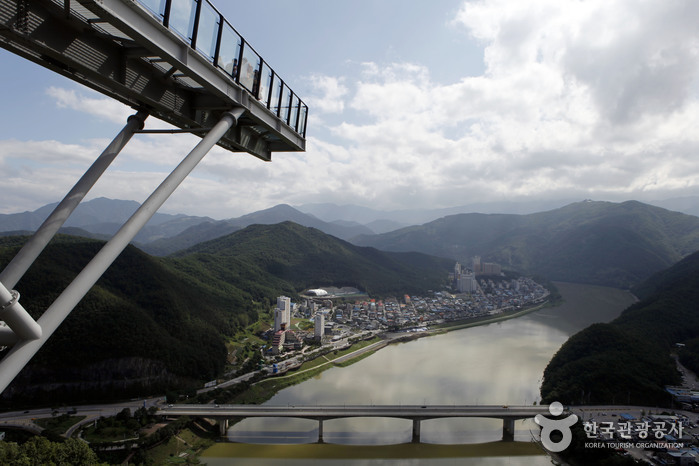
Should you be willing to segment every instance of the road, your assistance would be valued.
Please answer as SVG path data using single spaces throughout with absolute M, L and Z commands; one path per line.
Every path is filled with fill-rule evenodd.
M 58 415 L 69 414 L 76 416 L 85 416 L 85 418 L 73 426 L 66 432 L 65 436 L 70 437 L 79 427 L 102 417 L 107 417 L 114 416 L 125 408 L 129 408 L 132 412 L 139 408 L 144 407 L 158 406 L 158 403 L 163 403 L 163 398 L 150 398 L 110 404 L 100 405 L 91 405 L 77 406 L 57 409 L 45 408 L 21 411 L 17 411 L 0 413 L 0 427 L 15 427 L 37 433 L 41 432 L 43 428 L 34 423 L 34 420 L 44 418 L 50 418 L 54 416 L 54 410 Z M 71 411 L 75 409 L 74 413 Z
M 531 418 L 538 414 L 548 414 L 548 406 L 506 406 L 424 405 L 354 405 L 332 406 L 280 406 L 258 405 L 175 405 L 159 409 L 158 414 L 180 416 L 184 415 L 217 418 L 250 417 L 297 417 L 319 419 L 326 419 L 352 417 L 383 417 L 416 419 L 429 419 L 463 417 L 495 418 L 502 419 L 516 419 Z

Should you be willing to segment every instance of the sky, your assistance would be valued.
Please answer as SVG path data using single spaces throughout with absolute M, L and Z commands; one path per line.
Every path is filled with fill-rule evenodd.
M 694 0 L 503 0 L 406 2 L 402 0 L 257 0 L 253 2 L 213 0 L 215 6 L 309 107 L 306 152 L 274 153 L 272 163 L 214 148 L 160 211 L 229 218 L 284 203 L 294 205 L 326 202 L 361 205 L 383 210 L 449 207 L 477 203 L 552 200 L 655 200 L 699 195 L 699 4 Z M 23 212 L 61 199 L 120 129 L 133 110 L 0 48 L 0 167 L 1 213 Z M 136 135 L 88 196 L 143 201 L 200 139 L 190 135 Z M 146 128 L 164 128 L 168 125 L 150 117 Z

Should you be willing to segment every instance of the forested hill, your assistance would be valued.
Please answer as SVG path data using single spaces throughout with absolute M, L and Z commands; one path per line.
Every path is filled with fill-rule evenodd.
M 358 248 L 321 232 L 289 223 L 276 226 L 254 226 L 176 257 L 155 258 L 130 245 L 81 302 L 4 394 L 5 401 L 12 396 L 11 405 L 32 399 L 46 403 L 111 399 L 164 393 L 166 389 L 209 380 L 222 373 L 227 355 L 225 341 L 244 327 L 257 321 L 260 312 L 269 310 L 276 297 L 283 294 L 294 296 L 306 287 L 327 285 L 368 287 L 371 293 L 412 293 L 438 287 L 453 266 L 453 262 L 415 254 L 389 254 L 366 248 Z M 100 241 L 60 235 L 49 246 L 15 288 L 20 291 L 22 305 L 36 318 L 44 311 L 104 244 Z M 0 268 L 8 263 L 28 237 L 0 237 Z
M 230 257 L 254 264 L 266 272 L 289 283 L 295 288 L 301 290 L 309 287 L 342 284 L 356 287 L 378 296 L 423 292 L 429 289 L 438 289 L 445 284 L 448 272 L 453 269 L 454 262 L 447 259 L 434 257 L 419 253 L 405 253 L 385 252 L 367 247 L 358 247 L 313 228 L 304 227 L 291 222 L 285 222 L 275 225 L 254 225 L 225 237 L 198 244 L 172 257 L 198 257 L 213 256 L 223 261 Z
M 694 371 L 699 371 L 699 265 L 699 253 L 694 253 L 670 268 L 655 275 L 634 289 L 641 300 L 624 311 L 622 315 L 609 324 L 596 324 L 571 337 L 560 349 L 546 368 L 541 391 L 544 401 L 560 401 L 564 403 L 578 403 L 582 401 L 596 403 L 632 403 L 652 406 L 666 404 L 670 399 L 663 386 L 680 382 L 670 352 L 677 351 L 676 342 L 687 345 L 678 351 L 681 362 Z
M 180 264 L 151 257 L 130 245 L 30 362 L 30 370 L 25 370 L 3 395 L 13 396 L 19 404 L 24 397 L 49 403 L 53 400 L 108 399 L 147 393 L 163 393 L 167 387 L 186 385 L 189 381 L 209 379 L 222 372 L 226 357 L 225 336 L 257 319 L 258 306 L 253 295 L 273 295 L 277 290 L 271 285 L 267 288 L 243 290 L 223 281 L 206 281 L 194 274 L 181 270 Z M 23 306 L 36 318 L 44 311 L 102 246 L 103 242 L 63 236 L 50 244 L 37 262 L 17 285 Z M 0 262 L 3 266 L 14 256 L 19 242 L 17 238 L 8 237 L 0 239 Z
M 526 215 L 492 214 L 462 214 L 445 217 L 420 226 L 414 226 L 379 235 L 356 238 L 353 243 L 389 251 L 418 251 L 435 256 L 446 257 L 468 264 L 473 256 L 478 255 L 484 261 L 492 261 L 519 272 L 540 275 L 552 280 L 597 284 L 624 288 L 633 286 L 656 272 L 666 268 L 699 249 L 699 218 L 633 201 L 619 203 L 584 201 L 546 212 Z

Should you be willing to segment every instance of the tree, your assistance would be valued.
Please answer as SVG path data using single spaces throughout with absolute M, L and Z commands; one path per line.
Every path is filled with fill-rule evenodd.
M 67 439 L 64 443 L 52 442 L 43 436 L 36 436 L 21 445 L 11 442 L 0 442 L 0 464 L 17 465 L 60 465 L 89 466 L 100 464 L 97 456 L 84 441 L 73 439 Z

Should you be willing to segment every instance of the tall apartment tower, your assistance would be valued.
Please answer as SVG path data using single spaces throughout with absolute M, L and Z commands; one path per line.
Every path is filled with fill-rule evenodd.
M 481 265 L 481 260 L 480 256 L 474 256 L 473 259 L 473 265 L 472 270 L 474 274 L 479 274 L 482 272 Z
M 457 285 L 457 289 L 463 293 L 471 293 L 475 292 L 477 288 L 477 284 L 474 273 L 470 272 L 462 275 L 458 281 Z
M 322 340 L 324 333 L 324 314 L 320 312 L 315 315 L 314 326 L 314 336 L 316 340 Z
M 283 325 L 286 329 L 290 329 L 291 320 L 290 313 L 291 309 L 291 305 L 290 298 L 285 296 L 279 296 L 277 299 L 277 306 L 274 313 L 275 317 L 275 322 L 274 326 L 275 332 L 280 330 Z

